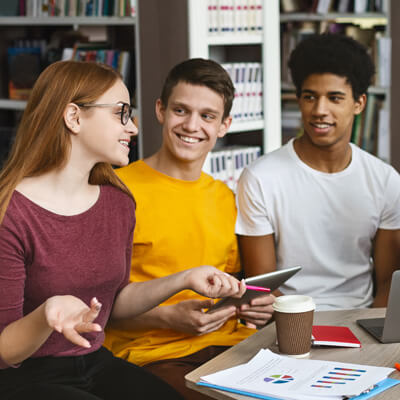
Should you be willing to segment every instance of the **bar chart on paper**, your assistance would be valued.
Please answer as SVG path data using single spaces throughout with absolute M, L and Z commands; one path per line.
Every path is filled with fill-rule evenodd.
M 329 389 L 333 387 L 333 385 L 344 385 L 349 381 L 353 382 L 362 377 L 367 371 L 363 369 L 352 369 L 348 368 L 334 367 L 332 370 L 316 381 L 316 383 L 311 384 L 311 387 L 320 388 L 325 388 Z

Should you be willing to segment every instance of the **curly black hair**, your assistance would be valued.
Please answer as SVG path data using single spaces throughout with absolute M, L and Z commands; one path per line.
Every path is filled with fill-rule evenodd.
M 353 97 L 356 101 L 361 95 L 366 93 L 369 86 L 375 73 L 375 68 L 372 60 L 365 47 L 351 37 L 340 34 L 328 34 L 315 34 L 311 35 L 299 43 L 297 47 L 291 53 L 288 65 L 290 69 L 293 82 L 296 88 L 296 95 L 300 97 L 303 82 L 312 74 L 317 74 L 330 73 L 338 76 L 345 77 L 352 88 Z

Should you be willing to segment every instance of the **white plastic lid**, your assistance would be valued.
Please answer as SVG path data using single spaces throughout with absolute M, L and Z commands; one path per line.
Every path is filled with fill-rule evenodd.
M 303 295 L 287 295 L 283 296 L 278 296 L 273 304 L 273 309 L 276 311 L 286 313 L 297 313 L 310 311 L 315 309 L 315 304 L 312 297 Z

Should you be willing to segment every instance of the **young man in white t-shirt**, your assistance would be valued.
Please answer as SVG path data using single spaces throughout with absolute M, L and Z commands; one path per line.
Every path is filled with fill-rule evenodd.
M 374 73 L 373 63 L 365 48 L 351 38 L 340 35 L 325 34 L 313 36 L 301 42 L 291 55 L 289 64 L 303 121 L 304 134 L 281 148 L 261 158 L 243 172 L 237 189 L 238 218 L 236 226 L 243 263 L 247 275 L 251 276 L 301 264 L 303 269 L 286 283 L 277 294 L 307 294 L 313 296 L 319 310 L 341 308 L 354 308 L 371 306 L 386 306 L 392 272 L 400 267 L 400 176 L 393 168 L 350 142 L 354 117 L 362 112 L 366 104 L 366 93 Z

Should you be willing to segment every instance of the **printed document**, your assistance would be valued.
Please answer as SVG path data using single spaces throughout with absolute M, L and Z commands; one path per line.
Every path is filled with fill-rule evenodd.
M 257 355 L 247 363 L 209 375 L 201 377 L 201 382 L 245 392 L 274 397 L 278 399 L 291 400 L 315 400 L 319 399 L 334 400 L 355 396 L 367 391 L 373 386 L 387 377 L 394 369 L 390 368 L 326 361 L 303 359 L 296 359 L 276 354 L 267 349 L 261 349 Z

